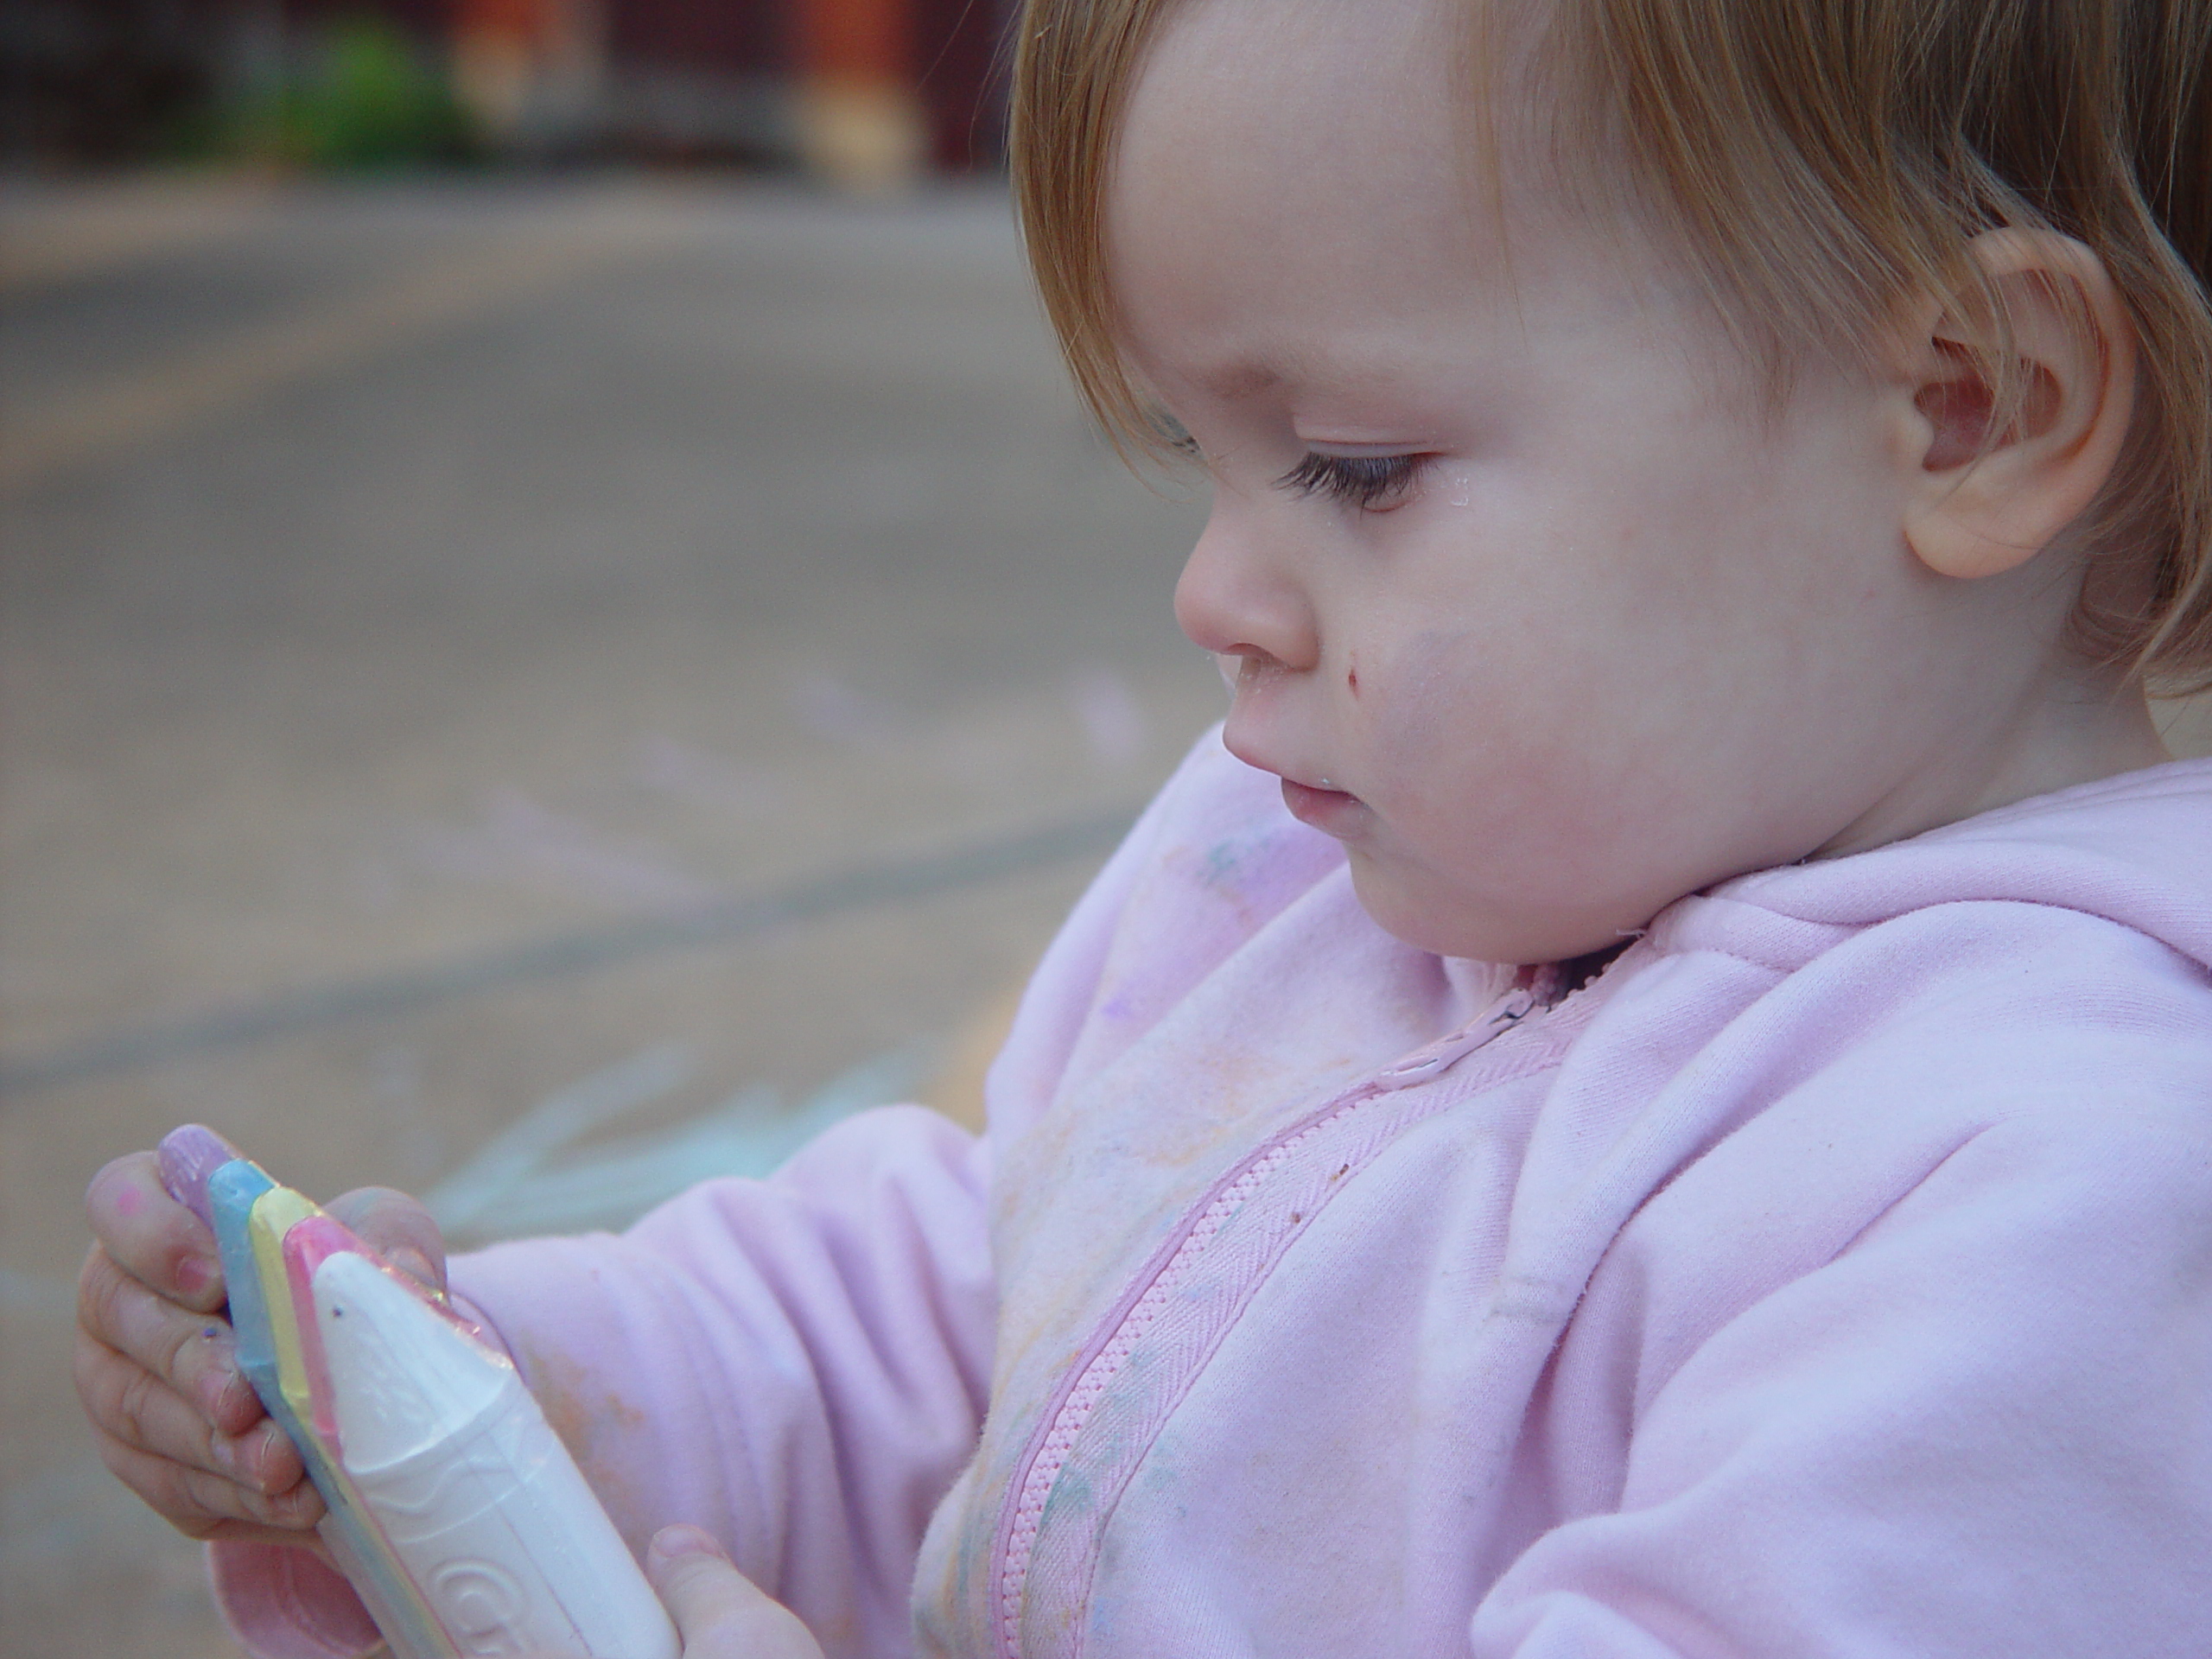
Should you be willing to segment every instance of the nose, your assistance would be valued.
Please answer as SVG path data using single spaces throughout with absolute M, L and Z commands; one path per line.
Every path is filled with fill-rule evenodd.
M 1241 658 L 1249 665 L 1306 670 L 1319 661 L 1320 647 L 1313 604 L 1288 558 L 1271 547 L 1255 513 L 1225 490 L 1218 489 L 1205 526 L 1186 562 L 1175 590 L 1175 613 L 1179 626 L 1196 645 L 1219 656 Z

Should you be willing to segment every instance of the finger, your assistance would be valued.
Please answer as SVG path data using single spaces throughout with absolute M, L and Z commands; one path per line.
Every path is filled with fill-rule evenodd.
M 342 1195 L 324 1206 L 328 1212 L 395 1267 L 442 1294 L 446 1290 L 445 1246 L 442 1232 L 428 1209 L 410 1195 L 390 1188 L 368 1186 Z
M 696 1526 L 680 1525 L 664 1528 L 653 1539 L 647 1558 L 647 1572 L 683 1637 L 683 1659 L 823 1659 L 821 1649 L 797 1616 L 766 1596 L 738 1572 L 710 1535 Z
M 139 1151 L 113 1160 L 95 1174 L 86 1191 L 86 1205 L 93 1232 L 122 1270 L 165 1297 L 202 1313 L 219 1312 L 226 1304 L 224 1281 L 212 1231 L 188 1209 L 170 1196 L 162 1183 L 156 1154 Z
M 94 1438 L 100 1455 L 108 1470 L 180 1530 L 197 1539 L 239 1535 L 239 1529 L 294 1542 L 321 1519 L 325 1507 L 312 1484 L 303 1480 L 273 1496 L 251 1491 L 226 1478 L 154 1455 L 96 1430 Z
M 147 1452 L 238 1482 L 264 1495 L 276 1497 L 298 1484 L 305 1473 L 298 1452 L 280 1426 L 254 1406 L 254 1416 L 244 1425 L 226 1429 L 210 1421 L 193 1399 L 131 1358 L 80 1329 L 73 1354 L 73 1376 L 88 1419 L 103 1433 Z
M 96 1430 L 115 1440 L 165 1461 L 185 1465 L 273 1497 L 297 1484 L 302 1471 L 296 1452 L 276 1424 L 266 1420 L 235 1436 L 215 1430 L 189 1401 L 131 1359 L 80 1332 L 73 1355 L 73 1377 L 87 1416 Z
M 229 1325 L 219 1316 L 194 1312 L 163 1298 L 121 1269 L 99 1244 L 89 1251 L 79 1281 L 78 1320 L 81 1332 L 130 1358 L 194 1405 L 208 1425 L 226 1434 L 242 1433 L 262 1416 L 261 1404 L 236 1363 L 234 1340 Z

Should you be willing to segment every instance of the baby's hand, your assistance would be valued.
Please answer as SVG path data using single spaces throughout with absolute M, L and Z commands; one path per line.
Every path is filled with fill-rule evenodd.
M 683 1643 L 683 1659 L 823 1659 L 822 1651 L 804 1624 L 786 1608 L 769 1599 L 732 1566 L 711 1535 L 696 1527 L 680 1525 L 661 1529 L 652 1541 L 646 1563 L 649 1577 L 675 1619 Z
M 315 1544 L 312 1529 L 324 1510 L 288 1437 L 267 1415 L 236 1362 L 222 1274 L 209 1228 L 163 1188 L 156 1154 L 141 1151 L 114 1160 L 97 1174 L 87 1190 L 87 1208 L 96 1240 L 80 1275 L 73 1376 L 105 1462 L 114 1473 L 179 1529 L 195 1538 Z M 397 1267 L 442 1290 L 445 1250 L 437 1227 L 419 1203 L 387 1189 L 361 1189 L 327 1205 L 331 1213 Z
M 733 1566 L 711 1535 L 696 1526 L 679 1524 L 664 1528 L 653 1537 L 645 1561 L 649 1578 L 671 1613 L 683 1641 L 682 1659 L 823 1659 L 822 1650 L 801 1619 L 757 1588 Z M 530 1659 L 575 1659 L 572 1655 L 538 1654 Z

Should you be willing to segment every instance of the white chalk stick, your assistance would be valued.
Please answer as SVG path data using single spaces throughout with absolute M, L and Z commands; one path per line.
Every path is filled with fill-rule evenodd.
M 316 1268 L 312 1284 L 341 1461 L 397 1557 L 463 1655 L 555 1651 L 607 1659 L 680 1659 L 679 1639 L 649 1583 L 512 1366 L 454 1326 L 364 1257 L 341 1252 Z

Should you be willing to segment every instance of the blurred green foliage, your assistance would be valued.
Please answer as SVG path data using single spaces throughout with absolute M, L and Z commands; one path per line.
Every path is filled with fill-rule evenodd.
M 479 151 L 475 136 L 448 77 L 399 29 L 381 19 L 359 18 L 337 22 L 281 75 L 213 109 L 201 131 L 187 135 L 187 148 L 218 156 L 325 170 L 369 170 L 469 159 Z

